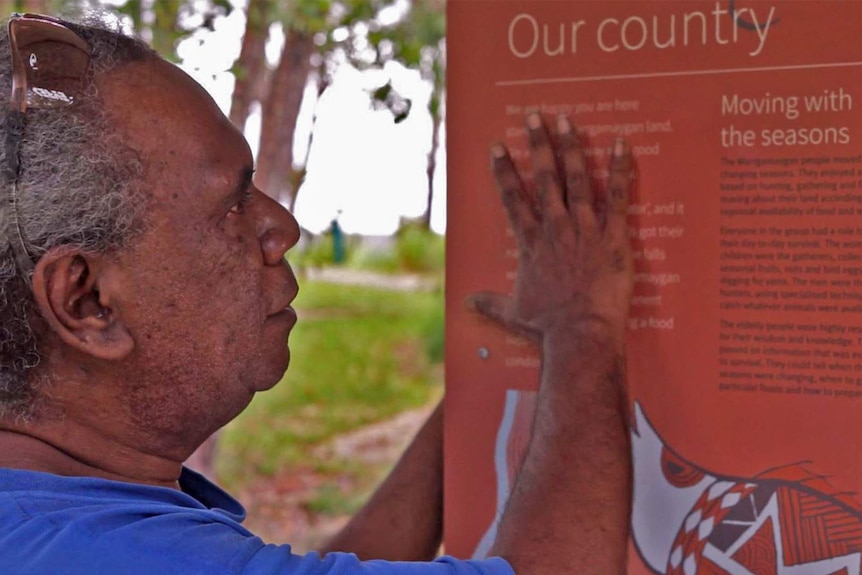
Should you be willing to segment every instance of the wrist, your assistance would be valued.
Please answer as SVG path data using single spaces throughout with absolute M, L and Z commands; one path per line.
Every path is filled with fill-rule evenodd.
M 542 387 L 547 395 L 564 404 L 572 402 L 582 407 L 590 405 L 592 410 L 602 405 L 614 411 L 620 410 L 620 403 L 625 396 L 626 384 L 626 360 L 623 330 L 615 330 L 607 321 L 591 320 L 572 324 L 566 327 L 546 332 L 542 341 Z
M 625 350 L 625 333 L 623 329 L 600 317 L 589 317 L 578 321 L 561 323 L 557 324 L 543 332 L 542 339 L 542 352 L 546 359 L 560 355 L 579 357 L 601 357 L 624 356 Z

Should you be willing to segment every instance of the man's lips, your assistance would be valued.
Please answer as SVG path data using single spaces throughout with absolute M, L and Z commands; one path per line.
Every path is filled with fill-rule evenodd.
M 269 317 L 272 317 L 286 315 L 291 315 L 296 316 L 296 312 L 294 308 L 290 304 L 286 304 L 281 308 L 269 314 Z
M 285 260 L 284 265 L 288 276 L 280 294 L 284 299 L 277 296 L 270 300 L 274 303 L 280 299 L 280 306 L 275 308 L 268 316 L 270 317 L 287 316 L 292 317 L 295 323 L 296 317 L 296 313 L 294 309 L 291 305 L 297 296 L 299 289 L 294 273 Z
M 287 277 L 285 278 L 280 291 L 273 294 L 275 297 L 270 301 L 273 303 L 279 302 L 281 305 L 274 310 L 272 315 L 279 314 L 289 309 L 295 316 L 295 313 L 291 305 L 297 296 L 299 291 L 299 287 L 293 270 L 285 260 L 284 267 Z
M 280 321 L 284 321 L 290 324 L 291 327 L 296 324 L 297 320 L 297 316 L 296 312 L 292 306 L 288 305 L 282 309 L 270 315 L 267 319 L 271 320 Z

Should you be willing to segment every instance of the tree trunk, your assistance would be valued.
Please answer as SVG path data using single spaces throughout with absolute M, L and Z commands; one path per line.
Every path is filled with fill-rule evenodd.
M 20 12 L 29 13 L 48 14 L 53 11 L 49 9 L 48 0 L 0 0 L 0 14 L 4 18 L 9 17 L 12 12 Z
M 176 44 L 178 37 L 177 21 L 179 16 L 180 2 L 162 2 L 153 4 L 153 11 L 155 19 L 150 28 L 152 36 L 150 44 L 153 49 L 164 58 L 173 61 L 177 61 L 176 50 Z
M 270 11 L 271 3 L 267 0 L 250 0 L 246 13 L 246 22 L 240 55 L 234 65 L 235 86 L 233 91 L 230 112 L 230 119 L 234 125 L 243 131 L 249 114 L 251 105 L 255 100 L 262 100 L 265 93 L 264 85 L 267 71 L 265 49 L 270 21 Z
M 292 184 L 294 192 L 290 198 L 288 208 L 292 213 L 294 210 L 298 193 L 307 172 L 307 168 L 314 142 L 314 132 L 318 117 L 318 105 L 323 95 L 330 85 L 330 81 L 328 73 L 324 71 L 325 65 L 318 70 L 317 89 L 317 93 L 312 116 L 311 127 L 309 131 L 306 148 L 305 156 L 303 160 L 301 169 L 293 171 Z
M 428 110 L 431 115 L 431 148 L 428 152 L 428 163 L 425 168 L 425 173 L 428 183 L 428 195 L 425 205 L 425 212 L 422 216 L 422 224 L 426 230 L 431 230 L 431 207 L 434 202 L 434 174 L 437 170 L 437 150 L 440 146 L 440 124 L 442 120 L 442 115 L 441 105 L 443 101 L 443 95 L 437 92 L 438 86 L 434 85 L 434 92 L 431 96 L 432 104 L 428 106 Z M 436 104 L 433 103 L 436 98 Z
M 278 67 L 271 76 L 269 93 L 263 104 L 260 148 L 258 157 L 257 182 L 259 188 L 284 205 L 291 205 L 295 192 L 293 164 L 293 138 L 304 90 L 312 70 L 311 56 L 316 48 L 311 35 L 295 30 L 287 30 L 284 46 Z
M 431 217 L 434 194 L 434 176 L 436 169 L 436 156 L 439 146 L 439 134 L 441 121 L 439 105 L 436 113 L 432 113 L 432 140 L 426 168 L 427 186 L 427 192 L 426 209 L 421 219 L 423 226 L 427 229 L 431 229 Z

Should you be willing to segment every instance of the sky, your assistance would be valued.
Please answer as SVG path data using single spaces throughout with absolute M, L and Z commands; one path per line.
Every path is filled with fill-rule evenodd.
M 397 65 L 387 66 L 385 72 L 360 72 L 348 65 L 339 66 L 333 82 L 317 105 L 317 119 L 306 179 L 298 195 L 294 213 L 302 226 L 315 234 L 325 230 L 336 216 L 344 232 L 367 235 L 386 235 L 396 232 L 401 217 L 419 217 L 424 210 L 427 193 L 425 172 L 427 156 L 431 141 L 431 120 L 426 108 L 431 88 L 416 72 Z M 211 93 L 224 112 L 228 114 L 234 79 L 229 71 L 239 53 L 245 21 L 243 9 L 234 9 L 230 15 L 216 19 L 214 32 L 202 31 L 181 43 L 178 49 L 182 67 Z M 390 76 L 396 90 L 414 101 L 409 117 L 397 125 L 389 111 L 372 111 L 368 91 L 385 83 Z M 435 204 L 432 210 L 432 229 L 439 233 L 445 232 L 445 133 L 441 133 L 441 142 L 435 179 Z M 315 101 L 315 88 L 308 86 L 295 135 L 295 159 L 305 158 Z M 276 28 L 271 33 L 266 55 L 272 64 L 278 59 L 284 35 Z M 255 111 L 246 126 L 246 136 L 255 154 L 260 128 L 260 115 Z

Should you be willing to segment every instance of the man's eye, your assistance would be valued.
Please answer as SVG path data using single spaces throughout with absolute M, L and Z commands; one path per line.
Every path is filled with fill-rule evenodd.
M 240 215 L 244 213 L 246 207 L 253 197 L 252 191 L 245 191 L 239 201 L 232 207 L 230 208 L 230 212 L 234 214 Z

